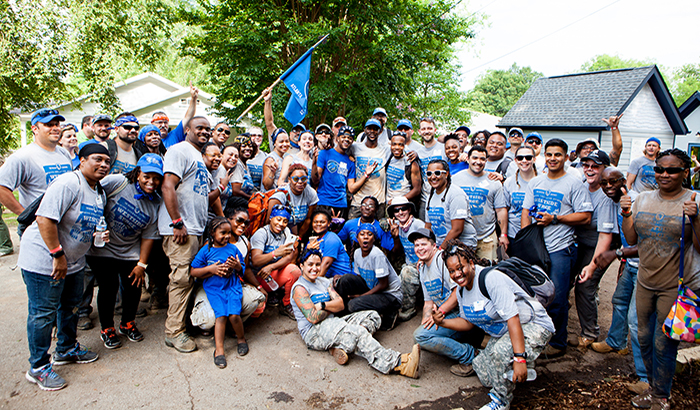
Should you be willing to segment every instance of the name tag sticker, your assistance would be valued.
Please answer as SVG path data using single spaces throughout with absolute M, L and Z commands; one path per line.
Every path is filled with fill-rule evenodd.
M 475 311 L 479 311 L 484 310 L 484 309 L 486 302 L 483 300 L 478 300 L 473 303 L 473 308 Z

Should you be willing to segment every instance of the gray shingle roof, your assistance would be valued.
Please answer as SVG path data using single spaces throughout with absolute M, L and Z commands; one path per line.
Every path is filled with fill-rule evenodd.
M 538 79 L 502 119 L 498 125 L 502 127 L 564 127 L 605 129 L 600 119 L 618 114 L 636 94 L 655 67 L 645 67 L 595 72 L 543 78 Z

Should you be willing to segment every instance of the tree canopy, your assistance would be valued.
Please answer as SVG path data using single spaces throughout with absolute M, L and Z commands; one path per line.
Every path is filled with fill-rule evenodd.
M 508 70 L 488 70 L 483 74 L 478 77 L 475 87 L 468 93 L 467 98 L 469 105 L 473 110 L 497 116 L 504 116 L 510 109 L 530 87 L 535 80 L 543 76 L 543 74 L 533 70 L 529 67 L 519 67 L 515 62 Z
M 652 60 L 646 60 L 624 59 L 616 55 L 601 54 L 603 55 L 597 55 L 583 64 L 580 69 L 583 72 L 591 72 L 625 68 L 640 67 L 654 65 L 657 63 Z
M 700 64 L 687 64 L 674 71 L 671 87 L 671 92 L 678 107 L 689 98 L 695 92 L 700 90 Z

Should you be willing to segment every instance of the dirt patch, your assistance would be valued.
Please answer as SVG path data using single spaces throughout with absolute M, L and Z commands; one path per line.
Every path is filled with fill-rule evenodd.
M 290 403 L 294 401 L 294 398 L 290 395 L 284 392 L 273 392 L 269 395 L 268 400 L 273 400 L 277 403 L 283 402 L 286 403 Z
M 312 394 L 305 402 L 309 408 L 318 409 L 329 410 L 340 409 L 347 402 L 345 398 L 341 396 L 336 396 L 329 398 L 322 392 L 318 392 Z

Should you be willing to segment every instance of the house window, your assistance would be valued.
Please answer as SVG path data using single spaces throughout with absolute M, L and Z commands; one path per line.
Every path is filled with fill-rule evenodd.
M 180 107 L 185 108 L 187 108 L 189 105 L 189 98 L 182 98 L 180 101 Z M 198 99 L 197 98 L 196 105 L 200 105 L 200 100 Z

